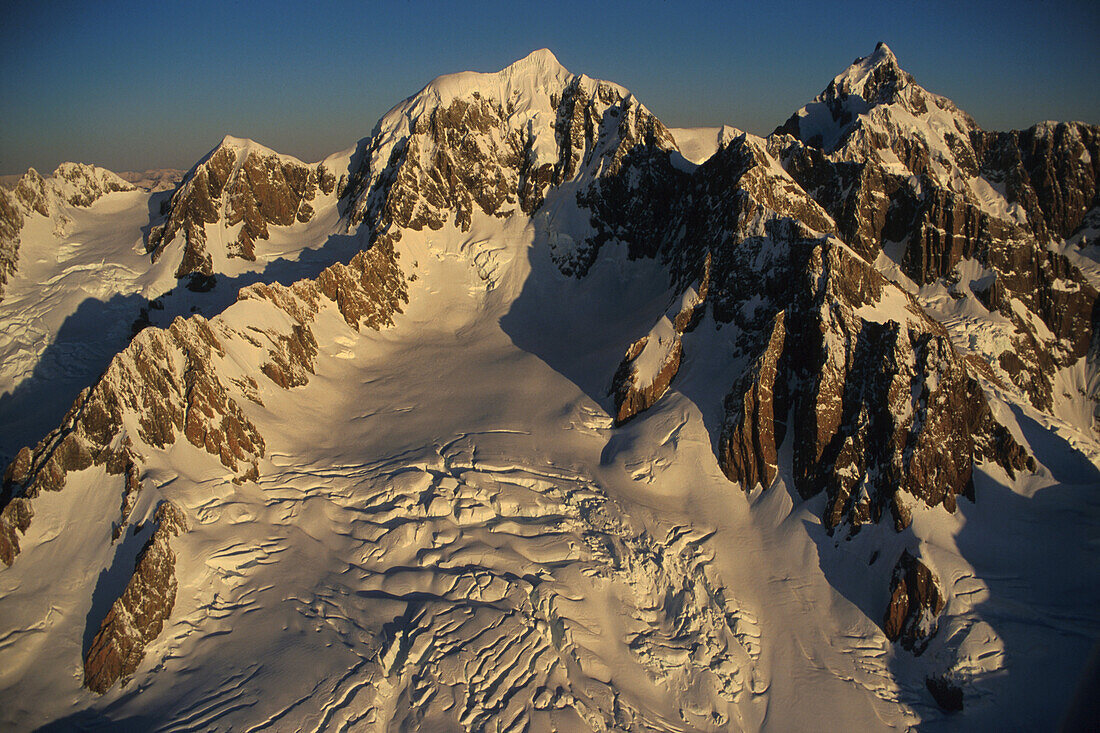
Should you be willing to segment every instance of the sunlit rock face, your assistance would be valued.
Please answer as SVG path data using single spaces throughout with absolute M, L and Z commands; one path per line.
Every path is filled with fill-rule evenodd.
M 903 245 L 897 265 L 917 286 L 945 282 L 957 298 L 976 298 L 986 309 L 1013 322 L 1005 337 L 1012 348 L 982 355 L 998 375 L 1026 393 L 1034 406 L 1047 410 L 1053 408 L 1054 373 L 1087 355 L 1096 318 L 1097 289 L 1068 258 L 1049 247 L 1075 235 L 1096 203 L 1100 156 L 1100 129 L 1080 123 L 1042 123 L 1024 131 L 986 132 L 950 101 L 922 89 L 899 65 L 889 49 L 881 44 L 872 55 L 858 60 L 809 105 L 795 114 L 768 139 L 769 148 L 793 177 L 832 215 L 842 238 L 869 262 Z
M 327 169 L 323 162 L 311 167 L 287 156 L 282 156 L 250 141 L 228 137 L 188 174 L 169 202 L 165 221 L 151 228 L 146 245 L 155 261 L 178 236 L 184 239 L 181 259 L 175 271 L 177 279 L 193 274 L 215 275 L 213 261 L 208 248 L 207 224 L 236 231 L 234 238 L 226 243 L 224 256 L 254 261 L 256 241 L 269 239 L 269 226 L 286 227 L 310 221 L 314 214 L 313 201 L 319 194 L 330 195 L 336 186 L 335 172 Z

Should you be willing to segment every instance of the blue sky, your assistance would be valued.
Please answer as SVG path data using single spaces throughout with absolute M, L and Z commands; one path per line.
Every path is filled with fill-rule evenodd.
M 568 69 L 624 84 L 669 126 L 728 124 L 765 134 L 820 91 L 836 73 L 884 39 L 922 86 L 953 99 L 987 129 L 1021 128 L 1044 119 L 1074 119 L 1100 124 L 1100 2 L 880 2 L 827 3 L 787 0 L 748 3 L 705 0 L 614 2 L 441 2 L 421 0 L 390 2 L 176 2 L 0 2 L 0 175 L 23 171 L 30 165 L 47 172 L 63 160 L 93 162 L 116 170 L 190 166 L 227 133 L 249 138 L 310 161 L 351 146 L 370 131 L 382 113 L 438 75 L 463 70 L 494 71 L 538 48 L 549 47 Z

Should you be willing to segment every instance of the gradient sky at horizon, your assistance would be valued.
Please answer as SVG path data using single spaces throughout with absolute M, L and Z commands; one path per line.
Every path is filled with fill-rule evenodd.
M 308 7 L 283 0 L 255 3 L 199 0 L 173 3 L 77 2 L 16 3 L 0 0 L 0 174 L 18 173 L 32 166 L 46 173 L 64 159 L 94 163 L 119 171 L 163 167 L 187 168 L 229 134 L 248 138 L 311 162 L 356 144 L 384 112 L 438 75 L 465 70 L 496 71 L 537 48 L 549 47 L 567 69 L 625 85 L 669 127 L 729 124 L 763 135 L 818 93 L 855 58 L 870 53 L 879 39 L 887 42 L 907 70 L 928 90 L 950 97 L 987 129 L 1023 128 L 1047 118 L 1100 123 L 1100 2 L 1080 0 L 1055 4 L 1031 0 L 819 3 L 800 0 L 746 3 L 705 0 L 610 2 L 529 2 L 408 0 L 374 3 L 319 0 Z

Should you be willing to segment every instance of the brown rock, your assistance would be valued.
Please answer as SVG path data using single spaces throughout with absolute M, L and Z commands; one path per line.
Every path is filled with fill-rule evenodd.
M 149 328 L 138 334 L 127 348 L 114 358 L 98 384 L 82 392 L 58 429 L 49 434 L 33 450 L 21 451 L 14 466 L 8 469 L 3 498 L 4 511 L 0 513 L 0 558 L 10 565 L 19 550 L 18 534 L 26 531 L 33 513 L 29 503 L 43 490 L 63 490 L 67 474 L 96 464 L 121 473 L 127 462 L 112 445 L 122 428 L 124 412 L 135 415 L 141 439 L 151 446 L 162 448 L 172 444 L 181 431 L 191 443 L 209 452 L 234 472 L 243 461 L 247 472 L 265 452 L 264 440 L 230 395 L 218 374 L 214 358 L 222 347 L 206 321 L 196 315 L 190 319 L 177 319 L 168 330 Z
M 400 313 L 402 304 L 409 302 L 405 277 L 397 263 L 397 254 L 394 248 L 394 239 L 389 236 L 381 236 L 366 250 L 355 255 L 347 265 L 338 263 L 325 269 L 316 279 L 316 290 L 335 303 L 349 325 L 358 330 L 362 324 L 378 331 L 382 326 L 392 325 L 392 318 L 395 313 Z
M 170 502 L 164 501 L 158 507 L 155 517 L 156 528 L 138 556 L 133 574 L 123 593 L 115 602 L 100 626 L 85 657 L 84 666 L 84 687 L 103 695 L 120 677 L 124 682 L 137 668 L 144 657 L 145 649 L 160 633 L 174 606 L 177 586 L 174 571 L 176 557 L 170 545 L 171 539 L 188 530 L 187 520 L 180 509 Z
M 906 323 L 866 321 L 858 311 L 888 295 L 905 303 L 908 297 L 888 283 L 870 265 L 841 246 L 827 243 L 815 246 L 804 256 L 778 269 L 791 290 L 779 300 L 788 304 L 759 337 L 756 354 L 726 401 L 726 421 L 718 443 L 719 462 L 727 476 L 750 490 L 757 484 L 769 485 L 776 475 L 778 447 L 788 433 L 793 440 L 793 486 L 806 498 L 826 492 L 823 523 L 830 532 L 845 523 L 852 534 L 865 524 L 879 521 L 888 508 L 899 531 L 909 524 L 905 495 L 954 512 L 958 495 L 974 498 L 972 474 L 974 460 L 994 460 L 1011 472 L 1035 465 L 992 415 L 979 386 L 940 325 L 925 316 L 912 301 L 908 301 Z M 792 431 L 784 430 L 789 409 Z
M 182 232 L 185 237 L 184 253 L 176 273 L 178 279 L 194 273 L 213 275 L 212 255 L 208 252 L 204 225 L 222 223 L 227 227 L 241 225 L 241 229 L 226 255 L 255 261 L 255 242 L 269 238 L 268 226 L 289 226 L 297 222 L 307 222 L 312 218 L 313 208 L 307 202 L 314 199 L 323 179 L 330 192 L 334 183 L 333 176 L 321 166 L 313 168 L 284 160 L 278 156 L 245 151 L 224 143 L 182 183 L 170 201 L 167 220 L 151 230 L 146 246 L 155 261 L 167 246 Z
M 268 353 L 272 360 L 262 365 L 261 369 L 270 379 L 284 389 L 288 389 L 308 383 L 309 375 L 314 373 L 313 360 L 317 353 L 317 343 L 310 328 L 300 325 L 294 325 L 291 335 L 277 336 L 276 346 Z
M 937 618 L 946 605 L 935 577 L 922 562 L 905 550 L 899 559 L 892 576 L 889 602 L 883 624 L 884 634 L 892 641 L 899 641 L 904 648 L 919 656 L 927 647 L 928 641 L 937 631 Z
M 30 168 L 18 182 L 14 190 L 15 197 L 26 207 L 41 215 L 46 217 L 50 216 L 49 204 L 45 181 L 42 177 L 34 168 Z
M 651 383 L 645 384 L 639 383 L 635 362 L 647 345 L 649 337 L 644 337 L 631 346 L 615 375 L 612 388 L 616 408 L 615 425 L 621 425 L 655 404 L 668 389 L 673 378 L 679 370 L 682 356 L 682 342 L 679 334 L 675 334 L 674 341 L 666 358 Z
M 776 315 L 772 331 L 765 348 L 751 368 L 747 370 L 741 382 L 726 398 L 726 420 L 719 443 L 719 463 L 726 476 L 732 481 L 739 482 L 746 493 L 758 485 L 769 487 L 776 476 L 778 462 L 778 446 L 782 444 L 786 428 L 785 420 L 788 408 L 786 389 L 786 376 L 779 373 L 779 362 L 783 352 L 786 336 L 784 321 L 785 312 Z
M 16 272 L 19 256 L 20 234 L 24 221 L 24 216 L 13 194 L 4 189 L 0 189 L 0 300 L 2 300 L 5 287 L 8 281 Z

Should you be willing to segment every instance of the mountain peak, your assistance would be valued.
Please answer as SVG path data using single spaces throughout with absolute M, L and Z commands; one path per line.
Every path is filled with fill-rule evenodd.
M 871 58 L 877 57 L 882 62 L 891 62 L 895 64 L 897 60 L 891 49 L 889 47 L 884 41 L 879 41 L 876 45 L 875 50 L 871 56 Z
M 503 106 L 510 106 L 514 109 L 549 109 L 551 96 L 560 93 L 576 77 L 563 67 L 549 49 L 543 48 L 534 51 L 500 70 L 493 72 L 465 71 L 438 76 L 417 93 L 394 107 L 381 118 L 372 134 L 392 142 L 409 130 L 413 121 L 435 109 L 448 107 L 456 100 L 493 100 Z
M 248 138 L 242 138 L 227 134 L 226 134 L 217 147 L 247 147 L 256 143 Z
M 265 158 L 274 156 L 281 160 L 301 165 L 305 163 L 294 156 L 278 152 L 249 138 L 244 138 L 226 134 L 218 144 L 205 156 L 201 159 L 197 165 L 205 164 L 221 151 L 227 151 L 237 163 L 243 162 L 250 154 L 255 154 Z
M 858 58 L 843 72 L 835 78 L 825 94 L 833 90 L 843 96 L 856 95 L 861 97 L 869 104 L 887 102 L 897 91 L 914 82 L 912 77 L 899 67 L 896 56 L 885 42 L 879 42 L 874 50 L 870 55 Z
M 831 151 L 841 144 L 859 124 L 859 120 L 879 109 L 879 114 L 891 114 L 887 111 L 897 106 L 913 117 L 923 117 L 930 113 L 942 113 L 950 116 L 949 127 L 954 127 L 957 118 L 960 130 L 974 127 L 973 121 L 946 99 L 930 93 L 919 86 L 913 77 L 899 66 L 895 55 L 886 43 L 880 41 L 871 54 L 858 58 L 830 82 L 823 92 L 776 129 L 777 133 L 790 134 Z
M 568 73 L 560 63 L 553 52 L 547 48 L 542 48 L 533 51 L 523 58 L 516 61 L 500 72 L 526 73 L 543 71 L 560 72 Z
M 439 76 L 431 82 L 413 99 L 430 99 L 436 102 L 446 104 L 455 98 L 468 96 L 475 91 L 481 95 L 502 100 L 507 99 L 516 91 L 525 96 L 538 89 L 561 89 L 573 75 L 561 65 L 550 50 L 544 48 L 534 51 L 497 72 L 486 73 L 467 71 Z
M 264 155 L 277 154 L 275 151 L 251 139 L 238 137 L 227 134 L 214 149 L 214 151 L 222 149 L 231 149 L 235 151 L 256 152 Z

